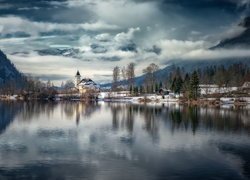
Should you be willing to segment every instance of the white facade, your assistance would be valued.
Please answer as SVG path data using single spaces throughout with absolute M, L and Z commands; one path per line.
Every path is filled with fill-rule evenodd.
M 78 70 L 77 73 L 75 77 L 76 77 L 76 89 L 80 91 L 78 92 L 82 94 L 85 93 L 89 92 L 87 91 L 94 92 L 99 92 L 100 90 L 100 86 L 95 83 L 94 81 L 89 78 L 87 78 L 81 79 L 81 76 Z
M 228 93 L 233 91 L 237 91 L 238 89 L 238 87 L 219 87 L 218 85 L 214 84 L 202 84 L 198 87 L 200 87 L 200 91 L 201 95 L 213 94 Z

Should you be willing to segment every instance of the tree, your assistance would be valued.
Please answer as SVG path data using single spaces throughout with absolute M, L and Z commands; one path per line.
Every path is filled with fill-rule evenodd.
M 190 77 L 188 73 L 187 72 L 184 79 L 183 86 L 184 96 L 187 97 L 188 95 L 188 93 L 190 85 Z
M 183 86 L 183 81 L 181 77 L 182 76 L 177 75 L 179 76 L 175 77 L 172 83 L 171 89 L 176 93 L 179 93 L 179 95 L 181 91 Z
M 62 80 L 61 87 L 62 88 L 64 88 L 64 82 Z
M 126 67 L 123 67 L 121 71 L 122 77 L 125 82 L 127 79 L 127 72 Z
M 71 91 L 75 86 L 74 82 L 71 80 L 67 80 L 65 84 L 64 85 L 64 89 L 67 91 Z
M 48 89 L 52 87 L 52 84 L 50 80 L 48 80 L 46 84 L 47 88 Z
M 197 99 L 197 98 L 199 94 L 199 79 L 197 71 L 194 71 L 192 74 L 190 81 L 189 92 L 189 98 L 193 99 Z
M 132 94 L 134 90 L 134 85 L 135 71 L 135 64 L 133 63 L 129 63 L 127 67 L 126 73 L 126 77 L 127 77 L 129 87 L 132 87 L 132 92 L 131 90 Z
M 159 66 L 153 63 L 152 62 L 149 66 L 144 69 L 143 68 L 143 72 L 145 75 L 144 83 L 147 88 L 147 91 L 150 92 L 154 92 L 155 90 L 154 86 L 156 82 L 155 72 L 158 70 L 159 70 Z M 153 88 L 153 89 L 151 88 L 152 86 Z
M 118 87 L 118 85 L 120 78 L 120 69 L 117 65 L 115 68 L 114 66 L 113 73 L 113 79 L 112 90 L 116 91 Z

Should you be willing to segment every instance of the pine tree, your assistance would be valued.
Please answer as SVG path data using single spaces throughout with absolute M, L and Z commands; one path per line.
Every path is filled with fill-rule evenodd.
M 197 99 L 197 98 L 199 94 L 199 79 L 197 71 L 194 71 L 192 74 L 190 81 L 189 92 L 189 98 L 193 99 Z

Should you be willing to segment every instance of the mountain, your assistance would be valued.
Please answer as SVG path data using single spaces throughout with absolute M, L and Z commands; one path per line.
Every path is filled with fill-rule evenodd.
M 235 57 L 219 59 L 214 60 L 210 59 L 206 59 L 206 57 L 203 58 L 194 60 L 181 59 L 183 60 L 181 60 L 177 59 L 169 61 L 165 68 L 161 69 L 155 73 L 158 80 L 164 80 L 169 74 L 176 67 L 184 68 L 186 72 L 190 72 L 194 70 L 199 68 L 202 69 L 208 66 L 217 66 L 224 65 L 224 67 L 227 67 L 233 64 L 238 63 L 242 63 L 246 65 L 250 66 L 250 57 L 239 57 L 235 58 Z M 250 49 L 250 17 L 247 17 L 243 19 L 243 21 L 238 25 L 244 28 L 244 31 L 240 34 L 239 35 L 234 37 L 221 40 L 219 44 L 210 48 L 209 49 L 209 50 L 214 51 L 221 49 L 243 49 L 245 50 Z M 143 75 L 135 78 L 135 81 L 137 85 L 141 85 L 143 83 L 145 76 Z M 100 85 L 105 88 L 110 87 L 111 87 L 111 83 L 107 84 Z M 122 80 L 121 84 L 126 84 L 126 82 Z
M 206 57 L 203 58 L 198 60 L 173 60 L 168 62 L 168 66 L 156 72 L 157 79 L 161 79 L 167 76 L 174 68 L 175 67 L 185 68 L 185 72 L 190 72 L 196 69 L 200 68 L 204 68 L 208 66 L 218 66 L 223 65 L 226 67 L 236 63 L 242 63 L 246 65 L 250 66 L 250 57 L 239 57 L 235 58 L 235 57 L 230 58 L 216 59 L 217 60 L 206 59 Z M 247 17 L 243 19 L 243 21 L 238 25 L 245 29 L 242 33 L 237 36 L 230 38 L 222 40 L 219 44 L 213 47 L 209 48 L 210 51 L 221 49 L 250 49 L 250 17 Z M 144 79 L 143 75 L 135 78 L 137 79 L 135 80 L 137 84 L 142 84 Z
M 13 64 L 1 50 L 0 51 L 0 87 L 10 82 L 15 82 L 17 86 L 19 86 L 21 85 L 21 81 L 23 78 L 22 74 L 19 72 Z
M 168 66 L 162 69 L 158 70 L 155 74 L 157 80 L 160 81 L 164 82 L 166 80 L 170 73 L 177 69 L 175 68 L 177 67 L 184 68 L 185 72 L 188 73 L 189 73 L 196 69 L 203 69 L 209 66 L 215 66 L 219 67 L 221 65 L 225 66 L 223 67 L 228 67 L 233 64 L 236 64 L 241 63 L 250 67 L 250 58 L 239 58 L 237 59 L 233 58 L 231 59 L 211 60 L 203 60 L 205 59 L 199 60 L 179 60 L 171 61 Z M 140 85 L 142 85 L 144 83 L 145 75 L 143 75 L 135 77 L 135 82 L 137 86 Z M 105 84 L 100 84 L 101 88 L 107 89 L 111 87 L 112 85 L 112 83 L 107 83 Z M 122 85 L 126 85 L 128 83 L 125 81 L 120 81 L 121 86 Z
M 235 37 L 229 38 L 223 40 L 217 45 L 209 49 L 213 50 L 222 48 L 231 49 L 241 48 L 245 49 L 249 49 L 250 47 L 250 17 L 247 17 L 243 19 L 243 21 L 238 25 L 241 27 L 245 29 L 241 34 Z

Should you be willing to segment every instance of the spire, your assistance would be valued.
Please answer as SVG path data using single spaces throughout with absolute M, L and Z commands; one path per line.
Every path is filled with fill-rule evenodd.
M 80 76 L 80 73 L 78 69 L 76 75 L 76 76 Z

